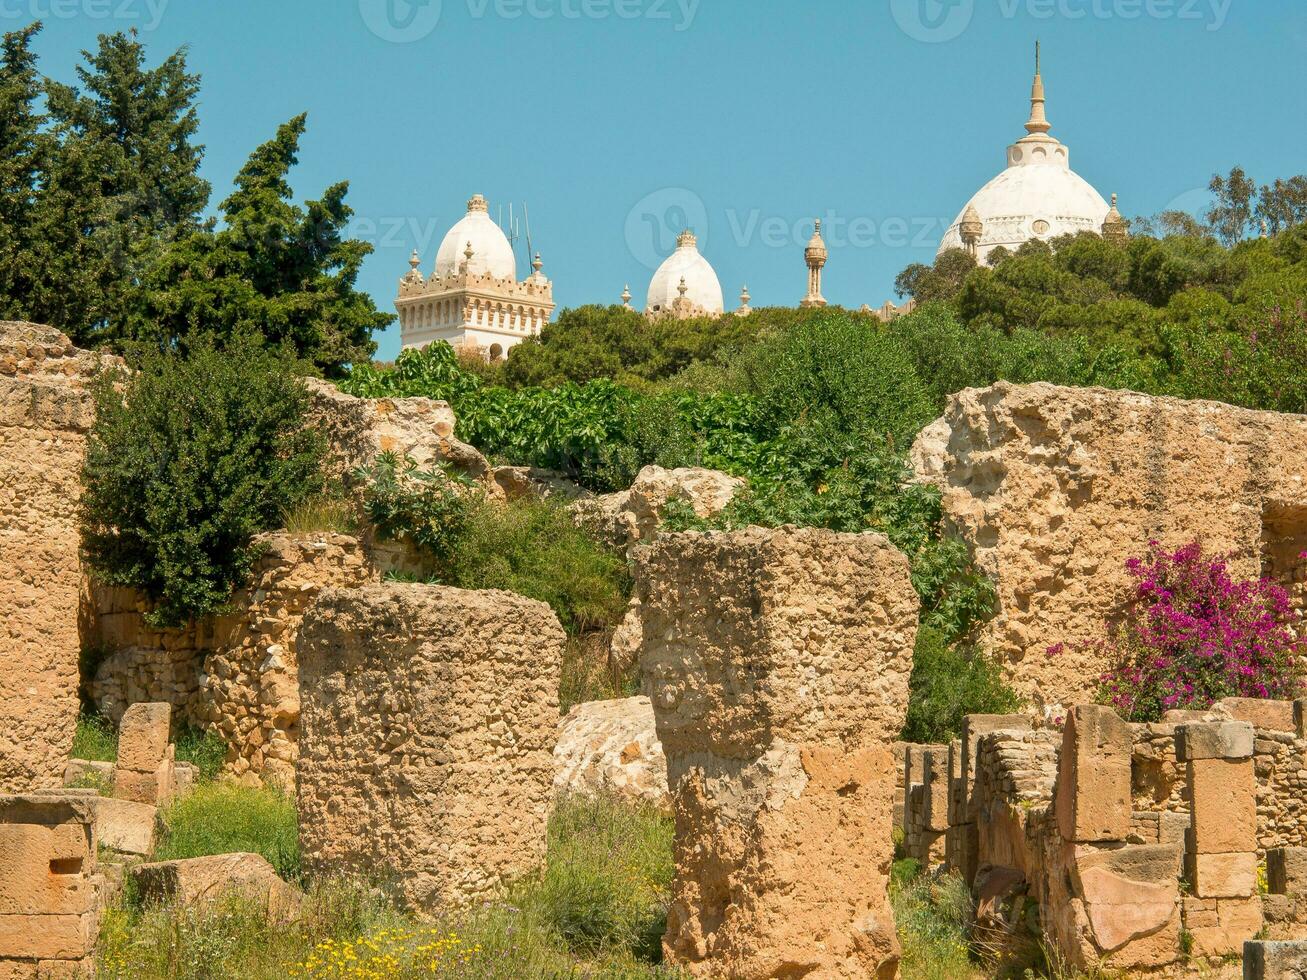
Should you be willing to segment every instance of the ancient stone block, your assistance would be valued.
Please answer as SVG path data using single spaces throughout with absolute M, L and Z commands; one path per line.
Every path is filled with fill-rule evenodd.
M 1246 759 L 1252 757 L 1254 744 L 1254 729 L 1251 723 L 1233 721 L 1180 725 L 1176 732 L 1176 745 L 1177 757 L 1181 762 L 1211 759 Z
M 918 607 L 905 559 L 880 535 L 754 528 L 726 534 L 672 534 L 636 554 L 636 577 L 644 624 L 641 666 L 667 760 L 676 824 L 676 875 L 664 944 L 668 958 L 694 975 L 760 978 L 789 974 L 857 978 L 894 976 L 900 956 L 887 894 L 895 762 L 889 748 L 903 721 Z M 904 765 L 911 777 L 911 750 Z
M 392 892 L 412 908 L 429 913 L 489 895 L 505 881 L 531 871 L 542 861 L 553 776 L 552 754 L 558 725 L 558 688 L 565 637 L 552 611 L 544 604 L 509 593 L 393 583 L 352 589 L 326 589 L 306 615 L 298 640 L 301 712 L 298 794 L 303 861 L 309 871 L 381 877 Z
M 948 770 L 948 755 L 946 749 L 929 749 L 924 753 L 923 766 L 923 804 L 924 829 L 933 832 L 943 832 L 949 828 L 948 811 L 948 795 L 949 791 Z
M 95 804 L 97 833 L 100 841 L 106 847 L 124 854 L 139 856 L 149 855 L 153 850 L 155 838 L 157 807 L 149 804 L 109 797 L 100 797 Z
M 957 822 L 976 820 L 976 812 L 972 797 L 972 787 L 975 781 L 975 762 L 979 738 L 986 733 L 1003 730 L 1030 730 L 1031 722 L 1027 716 L 1014 714 L 1000 715 L 970 714 L 963 717 L 961 740 L 962 758 L 961 762 L 962 806 L 965 819 Z
M 701 518 L 708 518 L 724 509 L 744 483 L 742 479 L 714 470 L 697 467 L 667 469 L 654 464 L 641 469 L 628 490 L 575 501 L 568 507 L 575 520 L 615 547 L 630 553 L 638 544 L 650 544 L 657 538 L 664 514 L 670 502 L 677 501 L 688 506 Z
M 1065 840 L 1080 842 L 1125 840 L 1129 832 L 1131 813 L 1131 734 L 1125 722 L 1110 708 L 1093 705 L 1077 705 L 1067 714 L 1059 763 L 1055 809 L 1059 830 Z
M 1192 939 L 1192 952 L 1194 956 L 1221 957 L 1237 953 L 1242 950 L 1244 942 L 1255 937 L 1261 930 L 1264 924 L 1261 899 L 1255 896 L 1250 898 L 1216 899 L 1216 925 L 1196 925 L 1187 919 L 1185 925 Z
M 1256 893 L 1257 879 L 1257 863 L 1256 854 L 1251 852 L 1217 854 L 1207 853 L 1193 853 L 1187 855 L 1188 878 L 1196 896 L 1208 898 L 1234 898 L 1251 896 Z
M 1243 948 L 1243 980 L 1300 980 L 1307 975 L 1307 942 L 1292 941 L 1247 940 Z
M 1307 894 L 1307 848 L 1295 847 L 1282 847 L 1268 850 L 1266 854 L 1268 887 L 1270 893 L 1284 895 Z
M 298 890 L 280 879 L 268 861 L 260 855 L 249 853 L 228 853 L 218 855 L 137 865 L 128 872 L 136 885 L 141 898 L 148 902 L 172 902 L 182 906 L 191 907 L 213 902 L 233 893 L 260 904 L 272 920 L 287 920 L 299 910 L 301 896 Z
M 1259 729 L 1290 732 L 1295 731 L 1294 702 L 1265 699 L 1229 697 L 1217 701 L 1212 707 L 1212 712 L 1228 718 L 1233 721 L 1247 722 Z
M 1256 850 L 1257 817 L 1254 772 L 1252 760 L 1202 759 L 1185 764 L 1191 802 L 1191 831 L 1188 849 L 1193 853 L 1211 854 L 1216 853 L 1251 852 Z
M 648 697 L 638 697 L 585 703 L 574 706 L 560 723 L 557 742 L 553 755 L 555 768 L 553 787 L 556 796 L 573 793 L 591 794 L 607 792 L 670 810 L 666 761 L 656 734 L 653 709 Z
M 1261 574 L 1265 515 L 1277 501 L 1302 501 L 1307 478 L 1307 417 L 1269 412 L 1255 412 L 1210 402 L 1177 400 L 1119 391 L 1002 382 L 986 388 L 968 389 L 949 397 L 941 421 L 923 430 L 911 454 L 918 478 L 940 487 L 946 520 L 969 544 L 977 562 L 996 584 L 999 610 L 987 628 L 987 637 L 1021 694 L 1049 711 L 1090 697 L 1106 665 L 1101 647 L 1092 643 L 1131 586 L 1126 560 L 1141 553 L 1151 538 L 1173 547 L 1200 538 L 1211 554 L 1231 554 L 1237 577 Z M 1052 644 L 1063 644 L 1056 656 L 1045 655 Z
M 0 322 L 0 603 L 0 759 L 0 793 L 59 787 L 72 743 L 78 709 L 80 583 L 78 505 L 85 436 L 94 418 L 94 400 L 88 386 L 102 362 L 98 356 L 75 348 L 66 336 L 51 328 L 25 323 Z
M 144 772 L 155 772 L 163 762 L 168 751 L 171 717 L 171 705 L 164 703 L 137 703 L 127 707 L 119 724 L 119 741 L 116 768 Z

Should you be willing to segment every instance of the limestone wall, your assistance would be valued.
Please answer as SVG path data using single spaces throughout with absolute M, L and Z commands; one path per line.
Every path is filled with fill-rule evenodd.
M 1001 610 L 988 629 L 994 650 L 1005 659 L 1013 684 L 1036 705 L 1051 708 L 1089 698 L 1104 664 L 1084 642 L 1102 636 L 1104 622 L 1128 592 L 1125 559 L 1145 553 L 1150 538 L 1174 546 L 1199 538 L 1212 553 L 1232 553 L 1237 574 L 1276 574 L 1303 596 L 1307 574 L 1296 556 L 1307 549 L 1307 417 L 1244 410 L 1217 403 L 1158 398 L 1126 392 L 1001 383 L 988 388 L 966 390 L 950 397 L 943 418 L 922 432 L 912 452 L 918 478 L 940 486 L 947 520 L 967 540 L 980 566 L 996 582 Z M 1049 658 L 1048 647 L 1064 643 L 1063 653 Z
M 641 668 L 667 762 L 675 822 L 676 875 L 664 944 L 668 959 L 696 975 L 756 978 L 782 976 L 893 977 L 900 955 L 887 893 L 896 764 L 891 745 L 904 720 L 918 606 L 905 557 L 878 534 L 850 535 L 816 529 L 752 529 L 726 534 L 673 533 L 636 552 L 636 580 L 642 618 Z
M 498 886 L 537 867 L 544 857 L 546 820 L 551 797 L 564 633 L 547 605 L 509 593 L 394 583 L 324 591 L 305 617 L 298 642 L 302 720 L 298 782 L 301 846 L 309 872 L 358 874 L 381 882 L 412 908 L 435 915 L 448 905 L 489 897 Z
M 94 417 L 94 399 L 87 387 L 102 363 L 96 355 L 75 348 L 67 337 L 51 328 L 22 323 L 0 322 L 0 519 L 0 718 L 0 792 L 57 787 L 71 746 L 78 707 L 79 534 L 76 516 L 85 439 Z

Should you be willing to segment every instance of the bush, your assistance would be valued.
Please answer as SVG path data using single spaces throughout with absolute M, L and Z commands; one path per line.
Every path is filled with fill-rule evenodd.
M 253 852 L 264 856 L 282 878 L 297 881 L 300 871 L 297 816 L 294 801 L 274 789 L 242 787 L 227 783 L 210 782 L 198 786 L 188 795 L 174 802 L 162 811 L 163 835 L 153 858 L 160 861 L 236 852 Z
M 921 874 L 917 861 L 906 859 L 895 863 L 891 875 L 890 896 L 902 948 L 901 974 L 904 980 L 969 980 L 981 977 L 981 972 L 971 958 L 969 940 L 974 908 L 969 888 L 959 876 L 949 875 L 938 878 Z
M 153 625 L 171 626 L 220 608 L 249 574 L 255 555 L 249 543 L 255 534 L 276 527 L 285 511 L 319 487 L 320 440 L 303 426 L 307 395 L 286 357 L 239 338 L 222 350 L 205 341 L 193 345 L 188 356 L 173 350 L 142 355 L 134 373 L 125 379 L 103 379 L 97 391 L 97 418 L 87 443 L 81 506 L 84 553 L 94 573 L 106 583 L 141 588 L 156 605 L 148 618 Z
M 118 735 L 116 728 L 107 718 L 97 713 L 83 712 L 78 718 L 70 757 L 92 761 L 115 762 L 117 757 Z
M 442 565 L 447 563 L 463 534 L 474 503 L 472 485 L 458 474 L 443 468 L 422 470 L 412 458 L 399 459 L 394 453 L 386 452 L 377 456 L 370 466 L 360 468 L 355 477 L 364 487 L 364 510 L 382 540 L 405 540 L 426 552 Z
M 1125 565 L 1134 583 L 1133 593 L 1102 646 L 1112 666 L 1102 679 L 1101 698 L 1131 721 L 1157 721 L 1168 709 L 1202 709 L 1227 696 L 1291 700 L 1300 695 L 1302 684 L 1301 657 L 1307 653 L 1307 640 L 1297 635 L 1294 625 L 1298 618 L 1284 589 L 1268 579 L 1235 580 L 1224 558 L 1205 558 L 1197 541 L 1171 552 L 1150 541 L 1147 557 L 1129 559 Z
M 944 634 L 931 626 L 923 625 L 919 628 L 914 652 L 907 715 L 902 737 L 905 741 L 920 743 L 946 743 L 960 736 L 963 716 L 974 713 L 1001 714 L 1016 711 L 1021 705 L 1020 697 L 1007 685 L 1000 665 L 979 649 L 964 643 L 949 644 Z

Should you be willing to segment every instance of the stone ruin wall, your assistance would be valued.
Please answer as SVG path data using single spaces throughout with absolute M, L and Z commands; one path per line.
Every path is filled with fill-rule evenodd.
M 0 680 L 0 791 L 24 792 L 36 788 L 58 787 L 73 737 L 78 709 L 80 573 L 77 504 L 80 493 L 79 477 L 86 437 L 94 416 L 94 397 L 88 386 L 103 364 L 117 362 L 75 348 L 67 337 L 51 328 L 24 323 L 0 322 L 0 523 Z
M 102 660 L 88 688 L 103 714 L 117 722 L 128 705 L 140 702 L 164 702 L 173 705 L 176 723 L 218 732 L 229 745 L 226 772 L 247 781 L 269 780 L 288 787 L 293 784 L 300 716 L 296 635 L 304 614 L 324 588 L 353 586 L 379 581 L 379 575 L 357 538 L 331 533 L 297 534 L 275 532 L 258 536 L 253 544 L 263 552 L 255 563 L 250 584 L 236 593 L 226 612 L 174 629 L 155 629 L 144 620 L 149 606 L 134 589 L 90 587 L 93 609 L 88 628 L 92 643 L 111 653 Z
M 667 958 L 695 975 L 749 978 L 808 975 L 887 978 L 895 976 L 900 953 L 887 894 L 896 762 L 890 746 L 904 719 L 918 608 L 905 557 L 876 534 L 850 535 L 817 529 L 748 529 L 740 532 L 671 534 L 636 552 L 636 580 L 642 620 L 641 668 L 667 764 L 674 818 L 676 874 L 664 943 Z
M 489 898 L 498 887 L 538 867 L 544 859 L 546 819 L 552 796 L 554 747 L 558 724 L 558 691 L 565 634 L 548 605 L 506 592 L 391 583 L 354 589 L 325 589 L 304 620 L 299 642 L 302 725 L 297 787 L 304 866 L 312 873 L 360 875 L 380 882 L 414 911 L 434 915 L 453 905 Z
M 905 745 L 905 851 L 929 865 L 955 871 L 971 884 L 978 900 L 978 939 L 1000 949 L 1042 933 L 1069 964 L 1085 969 L 1103 957 L 1110 968 L 1185 977 L 1200 969 L 1198 959 L 1240 954 L 1245 941 L 1264 936 L 1277 940 L 1307 940 L 1307 736 L 1303 703 L 1226 700 L 1207 712 L 1177 712 L 1168 722 L 1127 724 L 1106 707 L 1079 705 L 1070 710 L 1064 729 L 1036 728 L 1023 716 L 967 716 L 962 737 L 949 747 Z M 941 800 L 949 815 L 939 820 Z
M 1129 591 L 1125 559 L 1143 554 L 1152 538 L 1172 547 L 1200 538 L 1209 554 L 1231 553 L 1237 575 L 1277 575 L 1300 599 L 1307 595 L 1307 563 L 1297 557 L 1307 549 L 1307 417 L 1250 411 L 1212 402 L 1186 401 L 1114 391 L 1000 383 L 988 388 L 965 390 L 949 398 L 944 417 L 922 432 L 912 449 L 917 479 L 940 487 L 947 521 L 967 542 L 981 568 L 996 582 L 1000 607 L 986 634 L 993 650 L 1003 658 L 1013 685 L 1037 707 L 1058 715 L 1057 707 L 1089 699 L 1105 664 L 1085 643 L 1102 637 L 1104 623 Z M 1066 645 L 1057 657 L 1046 654 L 1053 644 Z

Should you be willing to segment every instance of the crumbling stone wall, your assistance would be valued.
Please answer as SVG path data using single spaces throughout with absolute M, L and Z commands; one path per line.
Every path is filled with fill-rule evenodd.
M 1128 392 L 1000 383 L 984 389 L 968 389 L 951 397 L 943 418 L 922 432 L 912 452 L 918 478 L 941 487 L 947 521 L 966 539 L 980 566 L 996 583 L 1000 609 L 988 629 L 988 640 L 1006 662 L 1012 683 L 1036 705 L 1060 715 L 1055 706 L 1089 699 L 1104 665 L 1099 654 L 1085 642 L 1102 636 L 1104 622 L 1129 591 L 1125 559 L 1142 554 L 1151 538 L 1175 546 L 1200 537 L 1211 552 L 1232 554 L 1236 574 L 1293 576 L 1294 550 L 1307 534 L 1307 417 L 1244 410 L 1217 403 L 1158 398 Z M 1047 648 L 1060 642 L 1064 652 L 1049 658 Z
M 906 560 L 882 535 L 754 528 L 732 533 L 666 535 L 636 555 L 636 579 L 644 626 L 640 663 L 667 761 L 675 819 L 676 876 L 664 944 L 668 958 L 696 975 L 752 978 L 783 976 L 893 977 L 900 953 L 886 891 L 891 854 L 890 827 L 896 780 L 892 743 L 904 720 L 918 608 Z
M 548 605 L 503 591 L 475 592 L 437 586 L 388 584 L 324 591 L 304 619 L 299 638 L 301 728 L 298 788 L 301 844 L 306 868 L 315 873 L 349 873 L 380 879 L 411 908 L 433 914 L 450 905 L 488 897 L 501 884 L 537 867 L 544 855 L 546 819 L 551 797 L 564 633 Z
M 25 323 L 0 322 L 0 517 L 0 673 L 0 790 L 23 791 L 40 787 L 57 787 L 71 747 L 78 707 L 79 534 L 77 508 L 86 435 L 94 419 L 94 399 L 87 387 L 102 365 L 101 357 L 74 347 L 68 338 L 52 328 Z
M 101 662 L 89 690 L 102 712 L 116 722 L 128 706 L 145 700 L 171 704 L 177 723 L 216 731 L 228 742 L 227 772 L 249 783 L 267 780 L 288 787 L 293 783 L 299 723 L 296 635 L 303 615 L 325 587 L 350 587 L 380 580 L 379 574 L 357 538 L 331 533 L 293 534 L 280 531 L 257 536 L 253 546 L 261 550 L 248 585 L 234 594 L 227 612 L 173 629 L 154 629 L 143 619 L 149 605 L 136 590 L 91 586 L 90 594 L 96 610 L 89 632 L 92 643 L 114 651 Z

